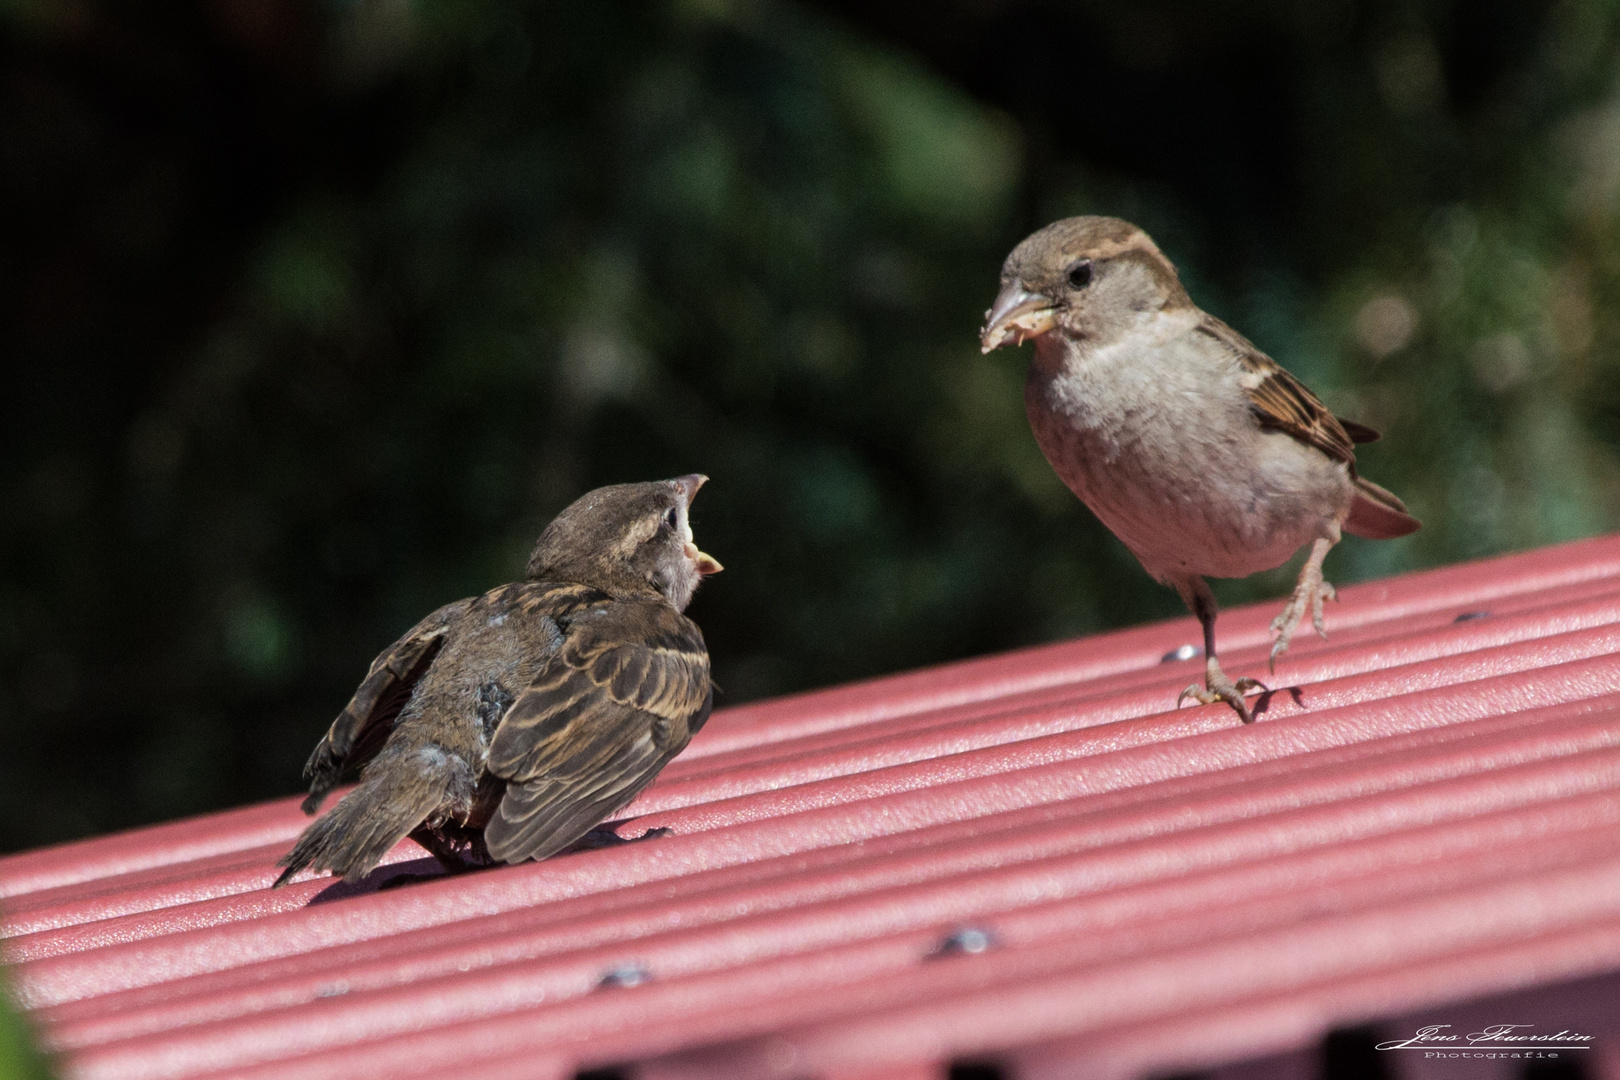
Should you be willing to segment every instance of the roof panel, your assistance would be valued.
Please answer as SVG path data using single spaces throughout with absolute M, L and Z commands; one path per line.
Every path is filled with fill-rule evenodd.
M 18 966 L 15 988 L 75 1077 L 569 1076 L 581 1068 L 618 1063 L 639 1077 L 938 1077 L 949 1060 L 995 1060 L 1011 1076 L 1136 1076 L 1298 1049 L 1334 1026 L 1620 969 L 1620 539 L 1608 538 L 1346 588 L 1328 618 L 1332 641 L 1300 640 L 1280 664 L 1256 725 L 1242 726 L 1225 706 L 1169 708 L 1200 664 L 1166 658 L 1197 633 L 1189 618 L 721 711 L 628 812 L 624 835 L 668 826 L 670 837 L 448 879 L 408 840 L 359 886 L 307 877 L 272 893 L 275 861 L 306 822 L 293 799 L 0 859 L 7 957 Z M 1233 673 L 1263 673 L 1272 604 L 1222 613 L 1223 660 Z

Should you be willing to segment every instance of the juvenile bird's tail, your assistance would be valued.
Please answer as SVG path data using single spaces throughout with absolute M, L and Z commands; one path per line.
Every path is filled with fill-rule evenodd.
M 472 772 L 462 760 L 433 745 L 396 754 L 383 753 L 367 767 L 361 783 L 324 816 L 310 825 L 278 865 L 285 868 L 272 887 L 284 885 L 302 869 L 330 870 L 352 883 L 362 878 L 377 866 L 383 856 L 422 822 L 450 805 L 470 800 Z
M 1368 539 L 1391 539 L 1407 535 L 1421 528 L 1420 522 L 1409 514 L 1405 505 L 1397 496 L 1367 479 L 1357 476 L 1354 481 L 1356 490 L 1349 515 L 1342 525 L 1346 532 Z

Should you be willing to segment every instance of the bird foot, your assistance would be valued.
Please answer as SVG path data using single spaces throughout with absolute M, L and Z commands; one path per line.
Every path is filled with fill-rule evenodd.
M 1324 580 L 1319 567 L 1308 563 L 1304 569 L 1289 602 L 1271 624 L 1271 632 L 1276 635 L 1269 657 L 1270 668 L 1274 673 L 1276 659 L 1286 651 L 1297 628 L 1308 612 L 1314 629 L 1323 640 L 1327 640 L 1322 606 L 1326 600 L 1337 600 L 1336 589 Z
M 1255 717 L 1242 696 L 1248 691 L 1258 689 L 1265 691 L 1270 689 L 1256 679 L 1245 677 L 1232 682 L 1226 675 L 1212 656 L 1207 662 L 1205 687 L 1201 687 L 1195 683 L 1183 690 L 1176 701 L 1177 708 L 1189 697 L 1205 704 L 1224 702 L 1237 711 L 1243 723 L 1252 723 Z

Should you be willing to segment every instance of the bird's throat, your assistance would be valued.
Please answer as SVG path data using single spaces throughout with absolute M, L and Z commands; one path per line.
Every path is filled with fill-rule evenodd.
M 1034 354 L 1031 364 L 1032 372 L 1047 380 L 1054 379 L 1066 369 L 1075 366 L 1082 361 L 1085 340 L 1065 331 L 1052 331 L 1034 339 Z

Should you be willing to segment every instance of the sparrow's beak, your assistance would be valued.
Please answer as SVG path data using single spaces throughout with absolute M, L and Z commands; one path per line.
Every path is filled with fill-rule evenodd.
M 716 559 L 698 549 L 694 543 L 687 542 L 685 546 L 685 554 L 693 562 L 698 573 L 705 576 L 720 572 L 724 568 Z
M 1015 345 L 1036 338 L 1054 326 L 1056 306 L 1050 297 L 1025 290 L 1021 282 L 1014 280 L 1004 286 L 986 315 L 986 325 L 981 334 L 981 351 L 987 354 L 1000 346 L 1010 337 Z
M 707 481 L 707 476 L 700 474 L 689 474 L 669 481 L 677 486 L 682 492 L 685 502 L 689 505 L 695 497 L 698 491 Z
M 693 562 L 698 573 L 705 576 L 719 572 L 724 568 L 716 559 L 698 549 L 694 543 L 688 541 L 684 548 L 686 557 Z M 690 474 L 672 480 L 680 489 L 688 506 L 708 478 L 701 474 Z

